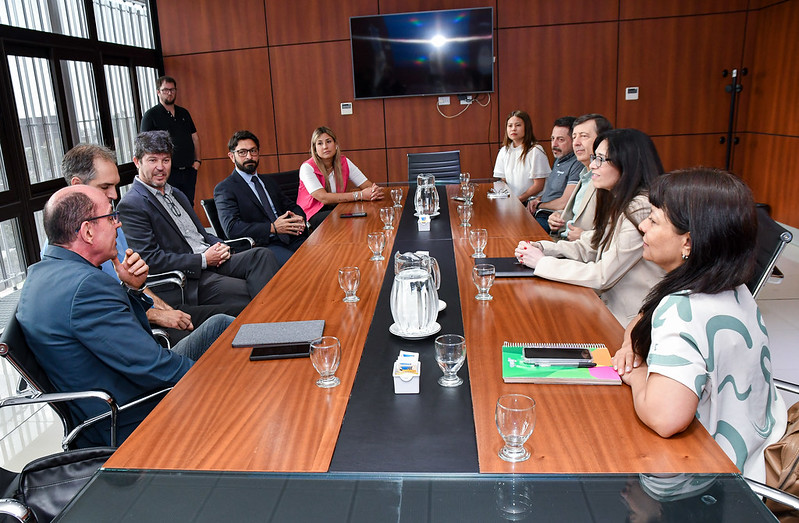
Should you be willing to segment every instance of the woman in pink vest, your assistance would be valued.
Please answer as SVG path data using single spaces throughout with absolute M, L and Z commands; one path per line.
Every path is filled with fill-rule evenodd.
M 317 227 L 339 202 L 367 200 L 378 200 L 383 198 L 383 189 L 370 181 L 355 165 L 340 152 L 334 132 L 326 127 L 319 127 L 312 133 L 311 148 L 311 158 L 304 162 L 299 169 L 300 182 L 297 203 L 303 210 L 312 227 Z M 358 190 L 346 193 L 349 182 Z

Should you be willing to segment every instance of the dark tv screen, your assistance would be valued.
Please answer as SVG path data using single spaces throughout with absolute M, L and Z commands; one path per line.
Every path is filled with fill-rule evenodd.
M 451 10 L 354 17 L 350 18 L 350 27 L 355 99 L 425 95 L 473 94 L 493 91 L 493 8 L 484 8 Z

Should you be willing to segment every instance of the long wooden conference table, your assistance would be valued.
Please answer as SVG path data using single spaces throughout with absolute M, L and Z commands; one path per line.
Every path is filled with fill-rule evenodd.
M 605 343 L 613 352 L 620 345 L 623 329 L 592 290 L 535 278 L 497 279 L 491 290 L 492 302 L 477 302 L 471 272 L 474 263 L 467 228 L 459 226 L 454 200 L 458 185 L 441 187 L 441 215 L 432 221 L 431 232 L 417 232 L 407 189 L 400 222 L 389 236 L 383 262 L 369 261 L 366 233 L 382 229 L 378 208 L 391 205 L 390 200 L 341 204 L 107 462 L 104 470 L 232 471 L 241 472 L 423 472 L 572 474 L 615 473 L 737 473 L 737 469 L 697 421 L 680 435 L 664 440 L 640 422 L 634 413 L 629 386 L 504 384 L 501 375 L 501 346 L 504 341 L 578 342 Z M 442 270 L 441 295 L 448 307 L 438 315 L 444 333 L 464 333 L 468 360 L 459 373 L 465 384 L 449 390 L 435 383 L 441 373 L 433 358 L 433 337 L 409 342 L 386 332 L 392 321 L 387 299 L 393 277 L 393 250 L 408 251 L 422 248 L 438 259 Z M 341 339 L 340 386 L 325 390 L 314 385 L 318 375 L 307 358 L 249 362 L 249 349 L 230 346 L 242 323 L 325 319 L 325 333 Z M 488 257 L 510 256 L 519 239 L 539 239 L 547 237 L 517 199 L 491 200 L 485 197 L 488 185 L 478 186 L 471 226 L 488 229 Z M 496 455 L 503 443 L 494 424 L 494 407 L 498 396 L 509 393 L 523 393 L 537 401 L 537 425 L 527 444 L 533 455 L 527 462 L 508 464 Z M 420 395 L 394 395 L 390 366 L 401 349 L 420 352 L 422 373 Z M 343 304 L 336 271 L 343 266 L 358 266 L 362 275 L 356 304 Z M 366 218 L 340 218 L 339 213 L 366 210 Z

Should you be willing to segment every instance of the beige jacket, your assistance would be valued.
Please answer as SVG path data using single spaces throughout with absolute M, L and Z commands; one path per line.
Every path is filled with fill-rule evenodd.
M 594 226 L 594 219 L 596 211 L 596 190 L 590 179 L 586 182 L 588 185 L 585 196 L 582 200 L 578 209 L 574 209 L 574 204 L 576 196 L 581 187 L 582 182 L 578 185 L 572 193 L 563 210 L 561 216 L 563 220 L 567 222 L 573 219 L 573 225 L 586 231 L 592 230 Z M 585 173 L 588 168 L 584 168 L 581 174 L 581 178 Z
M 591 241 L 594 231 L 585 231 L 578 240 L 554 242 L 546 241 L 539 242 L 546 256 L 539 261 L 535 269 L 536 276 L 552 280 L 591 288 L 595 290 L 620 323 L 625 326 L 636 316 L 647 293 L 666 273 L 656 265 L 642 258 L 643 248 L 642 235 L 636 226 L 649 215 L 650 205 L 647 196 L 640 195 L 632 200 L 625 213 L 619 217 L 615 232 L 606 248 L 600 252 L 591 248 Z M 631 215 L 632 221 L 626 215 Z

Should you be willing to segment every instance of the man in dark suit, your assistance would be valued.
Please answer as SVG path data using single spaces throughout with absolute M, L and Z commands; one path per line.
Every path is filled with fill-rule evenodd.
M 281 267 L 307 238 L 306 220 L 305 215 L 300 206 L 286 197 L 276 182 L 268 177 L 257 173 L 260 143 L 257 137 L 248 130 L 235 132 L 228 144 L 229 151 L 228 155 L 235 167 L 231 175 L 217 185 L 214 191 L 214 198 L 221 223 L 228 237 L 252 237 L 258 246 L 267 246 L 275 255 Z
M 61 392 L 105 390 L 111 393 L 118 403 L 124 404 L 142 395 L 174 385 L 234 319 L 230 316 L 214 315 L 170 350 L 162 348 L 153 338 L 146 315 L 153 302 L 143 291 L 149 268 L 139 255 L 128 248 L 122 260 L 117 257 L 116 232 L 120 225 L 118 217 L 107 197 L 99 189 L 85 185 L 77 185 L 62 189 L 53 195 L 44 208 L 44 227 L 49 241 L 41 262 L 32 265 L 21 293 L 16 316 L 33 353 L 54 386 Z M 154 406 L 151 402 L 118 413 L 119 442 L 125 439 Z M 81 421 L 108 411 L 96 399 L 67 402 L 75 421 Z M 82 432 L 77 445 L 109 445 L 109 424 L 96 424 Z M 99 265 L 111 260 L 119 280 L 99 269 Z
M 238 314 L 275 274 L 279 268 L 273 254 L 267 249 L 258 247 L 235 254 L 218 238 L 206 232 L 185 194 L 167 184 L 171 167 L 172 144 L 167 131 L 151 131 L 138 134 L 134 146 L 134 163 L 139 171 L 132 187 L 124 196 L 118 206 L 128 244 L 142 256 L 154 272 L 181 270 L 187 276 L 186 299 L 189 303 L 202 305 L 217 304 L 226 307 L 229 314 Z

